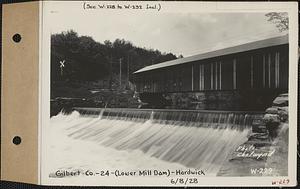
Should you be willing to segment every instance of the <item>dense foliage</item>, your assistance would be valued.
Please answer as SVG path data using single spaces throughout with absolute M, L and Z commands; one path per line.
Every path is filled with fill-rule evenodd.
M 264 16 L 268 17 L 268 21 L 269 21 L 275 24 L 277 28 L 278 28 L 280 32 L 285 31 L 289 29 L 289 22 L 288 13 L 286 12 L 271 12 L 269 13 L 268 13 Z
M 72 30 L 58 34 L 51 35 L 51 81 L 91 81 L 100 80 L 109 77 L 114 74 L 118 74 L 119 72 L 121 61 L 123 74 L 131 73 L 145 66 L 175 59 L 177 58 L 173 53 L 162 53 L 157 50 L 142 48 L 134 46 L 132 43 L 123 39 L 117 39 L 113 42 L 106 40 L 103 44 L 95 41 L 92 37 L 86 36 L 80 36 Z

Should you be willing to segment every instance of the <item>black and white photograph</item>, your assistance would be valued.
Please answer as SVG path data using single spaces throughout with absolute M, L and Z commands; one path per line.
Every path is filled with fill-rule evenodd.
M 296 85 L 291 83 L 291 70 L 296 70 L 298 57 L 294 53 L 297 49 L 291 49 L 291 38 L 296 39 L 292 31 L 295 20 L 289 8 L 274 7 L 267 8 L 259 3 L 241 6 L 235 9 L 226 9 L 227 4 L 216 6 L 212 3 L 184 2 L 93 1 L 89 2 L 82 1 L 70 2 L 43 2 L 43 46 L 42 69 L 45 77 L 42 82 L 46 90 L 42 91 L 42 103 L 43 116 L 41 130 L 41 151 L 40 164 L 42 184 L 83 185 L 109 186 L 114 185 L 155 186 L 190 186 L 239 185 L 243 182 L 247 185 L 263 184 L 268 186 L 292 183 L 296 156 L 291 150 L 295 140 L 296 124 L 290 124 L 290 96 Z

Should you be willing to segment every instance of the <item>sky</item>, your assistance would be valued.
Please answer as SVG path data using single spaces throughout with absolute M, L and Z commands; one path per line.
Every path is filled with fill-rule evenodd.
M 236 45 L 267 38 L 287 34 L 283 32 L 279 32 L 275 25 L 267 20 L 268 18 L 264 15 L 268 12 L 250 12 L 228 13 L 200 12 L 178 12 L 174 11 L 170 12 L 145 12 L 134 14 L 132 12 L 102 11 L 88 11 L 78 8 L 79 4 L 67 9 L 61 4 L 47 8 L 50 13 L 48 22 L 51 26 L 51 33 L 58 33 L 72 29 L 80 35 L 85 35 L 90 36 L 95 40 L 102 43 L 106 40 L 114 41 L 117 38 L 124 39 L 131 42 L 136 46 L 155 49 L 168 53 L 170 52 L 177 55 L 183 55 L 184 57 Z

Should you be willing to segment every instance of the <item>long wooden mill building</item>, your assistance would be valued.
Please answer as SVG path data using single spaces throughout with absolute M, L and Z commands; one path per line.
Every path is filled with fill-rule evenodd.
M 147 103 L 152 107 L 169 107 L 189 109 L 208 109 L 241 110 L 261 110 L 270 105 L 271 101 L 280 93 L 288 92 L 288 70 L 289 64 L 288 35 L 285 35 L 244 44 L 205 53 L 183 58 L 173 60 L 145 67 L 134 72 L 134 83 L 142 101 Z

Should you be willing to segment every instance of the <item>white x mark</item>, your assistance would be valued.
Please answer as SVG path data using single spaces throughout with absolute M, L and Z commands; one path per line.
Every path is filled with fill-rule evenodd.
M 65 60 L 61 61 L 60 62 L 60 68 L 66 67 L 64 66 Z

